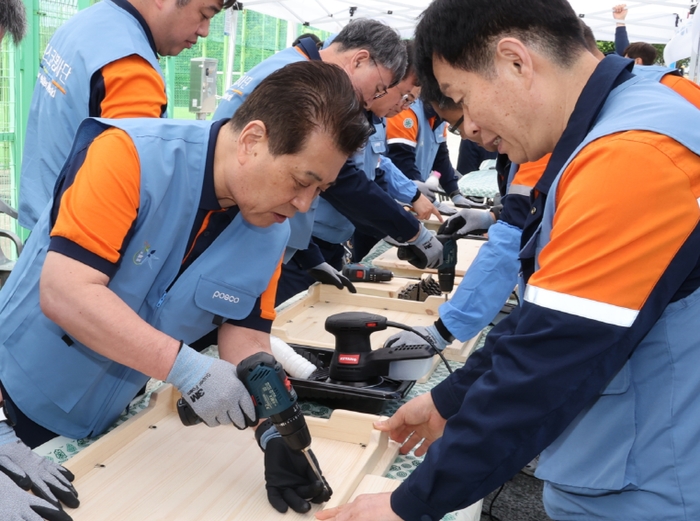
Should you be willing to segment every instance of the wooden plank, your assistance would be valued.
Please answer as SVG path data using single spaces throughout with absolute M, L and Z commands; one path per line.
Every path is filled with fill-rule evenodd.
M 440 297 L 430 297 L 424 302 L 418 302 L 385 298 L 367 295 L 351 294 L 329 285 L 315 284 L 309 288 L 309 292 L 306 297 L 279 312 L 273 324 L 271 333 L 288 343 L 333 349 L 335 345 L 335 337 L 326 331 L 324 325 L 327 317 L 337 313 L 352 311 L 377 313 L 393 321 L 414 327 L 432 325 L 438 317 L 438 308 L 445 301 Z M 465 343 L 456 340 L 445 349 L 445 355 L 448 360 L 463 362 L 471 350 L 472 340 Z M 372 349 L 381 348 L 388 338 L 399 331 L 394 327 L 371 334 L 370 340 Z
M 397 256 L 397 248 L 391 248 L 374 259 L 372 262 L 375 266 L 391 270 L 396 277 L 415 278 L 420 278 L 423 273 L 428 273 L 437 274 L 437 270 L 431 269 L 420 270 L 412 265 L 407 261 L 399 260 Z M 473 261 L 481 247 L 487 241 L 463 239 L 458 241 L 458 258 L 455 272 L 458 277 L 463 277 L 466 271 Z
M 220 520 L 300 520 L 312 518 L 312 514 L 278 513 L 268 503 L 264 485 L 263 454 L 256 445 L 252 429 L 240 431 L 233 427 L 209 428 L 202 424 L 185 428 L 180 422 L 173 405 L 178 396 L 169 385 L 156 394 L 148 408 L 65 463 L 73 471 L 79 471 L 75 484 L 80 493 L 81 507 L 68 511 L 75 521 L 103 519 L 154 520 L 193 519 Z M 330 506 L 347 502 L 364 475 L 370 472 L 386 470 L 398 453 L 398 444 L 389 441 L 387 435 L 373 429 L 372 422 L 380 417 L 346 411 L 335 411 L 329 419 L 306 417 L 313 439 L 312 448 L 334 492 Z M 323 506 L 313 505 L 311 512 L 318 510 Z

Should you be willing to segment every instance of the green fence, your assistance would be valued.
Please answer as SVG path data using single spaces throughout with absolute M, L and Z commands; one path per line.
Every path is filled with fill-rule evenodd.
M 10 38 L 5 38 L 0 49 L 0 198 L 16 207 L 18 193 L 21 156 L 29 105 L 41 57 L 48 42 L 55 30 L 78 11 L 88 7 L 97 0 L 24 0 L 30 25 L 27 35 L 19 47 L 13 45 Z M 226 14 L 221 13 L 212 20 L 209 36 L 176 57 L 169 57 L 161 60 L 165 74 L 169 98 L 169 117 L 195 119 L 195 114 L 189 112 L 190 59 L 200 57 L 214 58 L 218 60 L 217 94 L 222 95 L 226 84 L 224 73 L 228 62 L 230 45 L 229 36 L 224 34 Z M 274 53 L 286 47 L 289 22 L 244 9 L 236 14 L 235 49 L 232 72 L 232 81 Z M 25 231 L 16 229 L 15 223 L 3 215 L 0 219 L 0 228 L 10 229 L 27 235 Z M 297 25 L 295 33 L 313 32 L 325 39 L 329 33 Z M 5 252 L 9 251 L 8 246 L 0 242 Z

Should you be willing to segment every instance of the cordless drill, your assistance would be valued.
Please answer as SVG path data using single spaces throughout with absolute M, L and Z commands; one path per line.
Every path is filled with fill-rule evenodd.
M 237 365 L 237 375 L 251 395 L 259 418 L 269 418 L 283 439 L 292 450 L 301 451 L 306 458 L 319 481 L 327 487 L 319 469 L 312 456 L 311 446 L 311 436 L 303 414 L 297 402 L 297 395 L 281 365 L 273 356 L 265 352 L 259 352 L 246 358 Z M 189 404 L 182 398 L 177 403 L 178 414 L 183 424 L 187 426 L 202 422 Z
M 393 277 L 393 273 L 389 270 L 379 268 L 363 266 L 363 265 L 354 263 L 346 265 L 342 268 L 342 274 L 352 282 L 375 282 L 390 281 Z
M 455 268 L 457 261 L 457 239 L 452 235 L 442 235 L 438 234 L 437 239 L 443 244 L 443 262 L 438 268 L 438 283 L 446 301 L 449 293 L 453 290 L 456 272 Z

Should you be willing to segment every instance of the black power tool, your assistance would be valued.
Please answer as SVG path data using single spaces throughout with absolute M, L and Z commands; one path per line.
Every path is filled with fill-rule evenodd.
M 269 353 L 260 352 L 246 358 L 237 365 L 237 375 L 250 393 L 259 418 L 269 418 L 281 436 L 292 450 L 301 451 L 305 456 L 319 481 L 328 487 L 311 455 L 311 437 L 303 414 L 297 402 L 297 395 L 281 365 Z M 181 398 L 177 404 L 178 415 L 184 425 L 192 425 L 202 422 L 187 402 Z
M 373 332 L 384 330 L 389 326 L 412 330 L 406 326 L 388 321 L 386 317 L 364 312 L 345 312 L 330 316 L 326 319 L 325 329 L 334 335 L 336 340 L 334 352 L 329 371 L 330 382 L 359 387 L 376 385 L 381 382 L 383 376 L 399 380 L 415 380 L 423 376 L 429 368 L 435 350 L 425 345 L 403 345 L 395 347 L 389 345 L 377 350 L 372 350 L 369 338 Z
M 352 282 L 375 282 L 390 281 L 393 277 L 393 273 L 389 270 L 373 267 L 369 267 L 359 264 L 354 263 L 346 265 L 342 268 L 342 274 L 348 278 Z

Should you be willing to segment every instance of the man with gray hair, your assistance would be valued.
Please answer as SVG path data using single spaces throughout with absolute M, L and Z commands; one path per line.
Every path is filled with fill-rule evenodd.
M 302 39 L 298 45 L 280 52 L 266 60 L 241 77 L 228 89 L 214 115 L 214 119 L 232 116 L 248 95 L 265 76 L 288 63 L 304 60 L 320 60 L 338 65 L 345 70 L 363 102 L 366 110 L 370 111 L 377 100 L 386 96 L 396 96 L 396 102 L 406 93 L 396 89 L 388 90 L 403 78 L 407 61 L 405 48 L 397 31 L 378 21 L 367 19 L 357 19 L 345 26 L 325 48 L 318 50 L 312 39 Z M 424 267 L 437 267 L 442 257 L 442 245 L 418 221 L 366 175 L 353 161 L 349 160 L 339 174 L 336 183 L 320 196 L 358 228 L 388 236 L 401 243 L 406 243 Z M 278 296 L 288 297 L 308 287 L 307 272 L 317 280 L 335 285 L 341 289 L 345 286 L 354 292 L 353 285 L 325 260 L 318 245 L 311 238 L 316 205 L 309 211 L 292 219 L 292 234 L 289 241 Z M 321 250 L 327 245 L 320 243 Z
M 106 0 L 79 12 L 56 31 L 45 49 L 32 99 L 27 129 L 20 181 L 19 206 L 19 222 L 24 228 L 32 229 L 53 195 L 55 181 L 68 154 L 78 125 L 85 117 L 123 118 L 144 117 L 165 117 L 167 106 L 165 84 L 158 60 L 160 56 L 174 56 L 196 44 L 198 37 L 207 37 L 211 18 L 223 8 L 230 7 L 235 0 Z
M 14 43 L 17 44 L 22 40 L 26 32 L 26 17 L 25 8 L 21 0 L 5 0 L 5 4 L 0 11 L 0 42 L 7 31 L 12 35 Z

